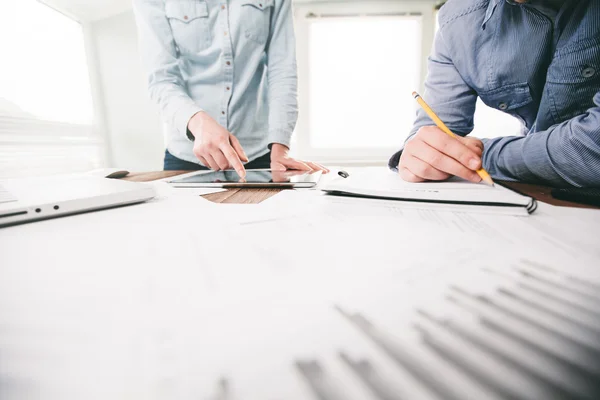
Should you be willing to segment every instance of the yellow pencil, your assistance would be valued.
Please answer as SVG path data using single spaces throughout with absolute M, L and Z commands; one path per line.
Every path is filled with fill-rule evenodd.
M 435 113 L 427 103 L 423 99 L 417 92 L 413 92 L 413 96 L 419 104 L 440 129 L 450 136 L 456 139 L 456 136 L 445 124 Z M 494 182 L 489 174 L 485 169 L 481 168 L 482 169 L 476 170 L 477 174 L 481 177 L 483 182 L 491 186 L 494 186 Z

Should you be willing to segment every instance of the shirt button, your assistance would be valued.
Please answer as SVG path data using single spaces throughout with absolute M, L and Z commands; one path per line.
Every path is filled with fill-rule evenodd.
M 188 20 L 190 18 L 187 16 L 188 15 L 184 16 L 184 20 Z
M 222 5 L 221 8 L 223 10 L 225 10 L 226 6 L 224 5 Z
M 592 67 L 586 67 L 582 72 L 582 76 L 585 78 L 589 78 L 593 77 L 596 73 L 596 69 Z
M 225 111 L 222 111 L 222 115 L 225 115 Z
M 232 64 L 230 63 L 232 62 L 228 61 L 227 60 L 226 65 L 230 66 Z
M 503 102 L 501 103 L 500 103 L 498 107 L 499 107 L 500 110 L 507 110 L 508 108 L 508 104 L 504 102 Z
M 230 87 L 227 87 L 226 90 L 229 91 L 230 89 Z

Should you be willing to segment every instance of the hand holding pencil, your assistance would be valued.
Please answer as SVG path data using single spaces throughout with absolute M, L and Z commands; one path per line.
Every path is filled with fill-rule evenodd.
M 457 176 L 473 182 L 482 182 L 493 186 L 493 182 L 490 176 L 482 167 L 483 143 L 475 138 L 461 137 L 454 134 L 416 92 L 412 94 L 436 125 L 421 128 L 417 133 L 406 145 L 401 157 L 398 169 L 403 179 L 410 182 L 421 182 L 429 180 L 438 181 L 447 179 L 452 176 Z

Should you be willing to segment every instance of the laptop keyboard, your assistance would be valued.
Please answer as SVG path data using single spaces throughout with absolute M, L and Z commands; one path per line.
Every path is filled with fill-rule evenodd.
M 0 186 L 0 204 L 11 202 L 13 202 L 17 200 L 6 188 L 1 185 Z

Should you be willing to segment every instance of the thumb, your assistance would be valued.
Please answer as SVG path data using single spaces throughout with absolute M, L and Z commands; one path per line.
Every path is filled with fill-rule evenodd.
M 279 162 L 272 162 L 271 165 L 271 170 L 275 171 L 282 172 L 286 171 L 287 169 L 284 165 Z

